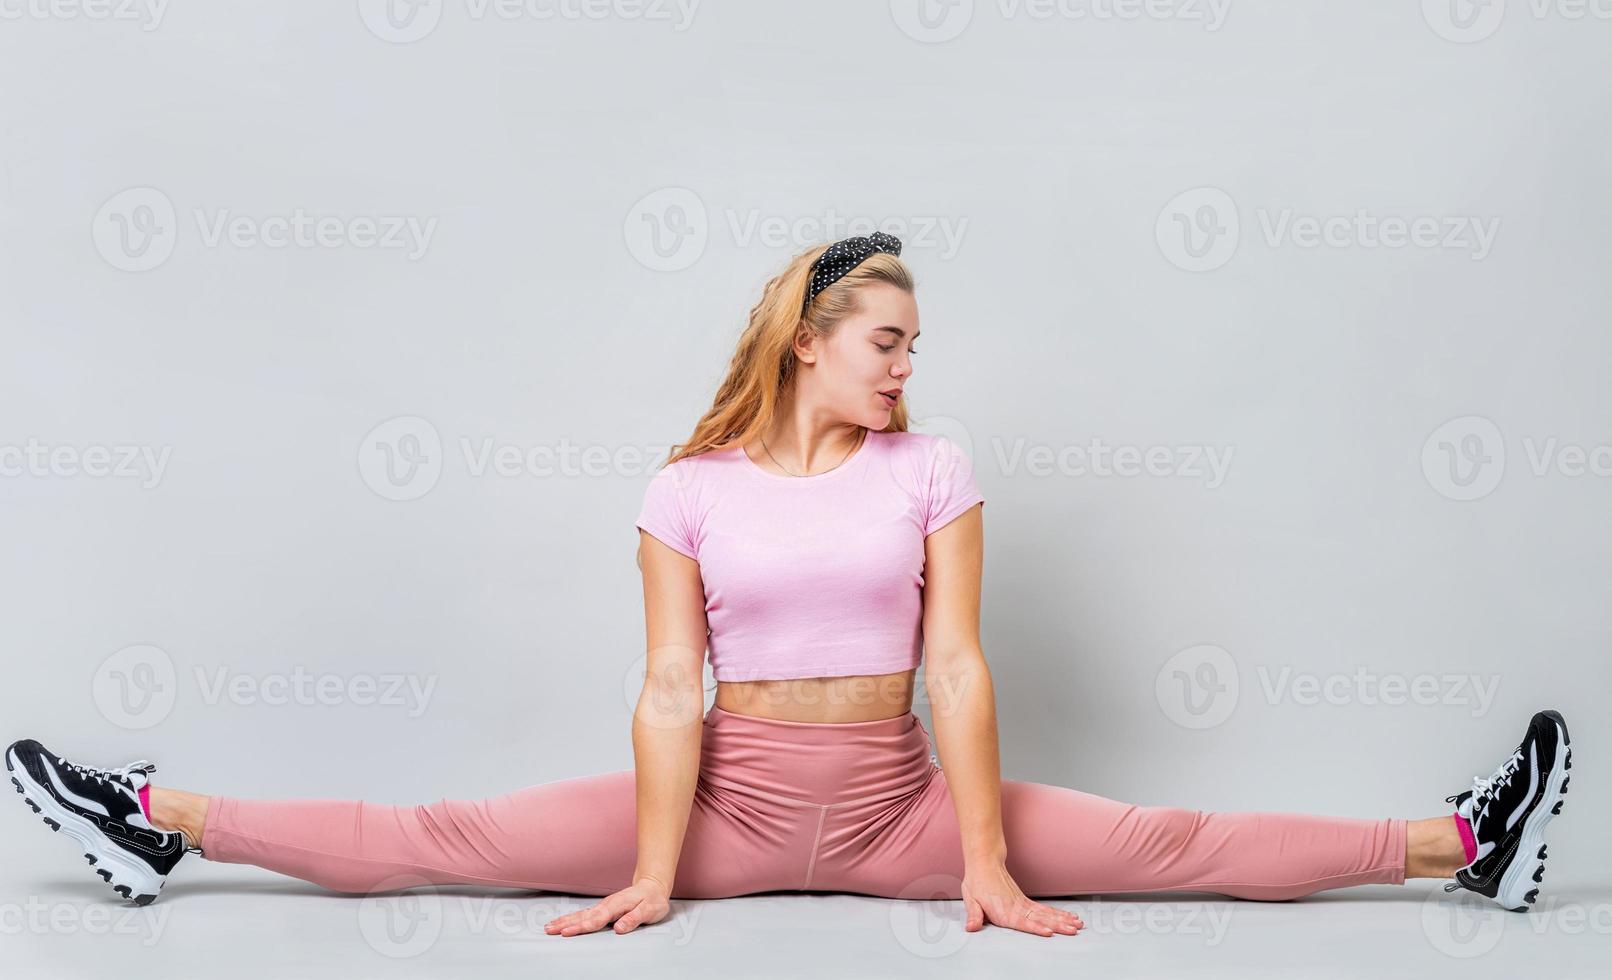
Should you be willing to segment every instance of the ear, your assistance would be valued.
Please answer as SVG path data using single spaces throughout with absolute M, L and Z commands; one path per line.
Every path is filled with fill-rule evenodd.
M 815 346 L 816 336 L 803 319 L 796 322 L 797 326 L 792 345 L 795 356 L 800 361 L 806 363 L 815 363 Z

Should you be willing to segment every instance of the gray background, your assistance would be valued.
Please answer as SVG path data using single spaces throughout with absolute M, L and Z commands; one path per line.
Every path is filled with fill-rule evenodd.
M 1069 900 L 1089 929 L 1051 945 L 1005 929 L 913 947 L 890 902 L 834 896 L 775 896 L 689 906 L 702 928 L 545 943 L 539 913 L 508 933 L 474 929 L 456 910 L 430 947 L 399 958 L 366 942 L 351 900 L 252 868 L 189 860 L 129 934 L 88 921 L 113 896 L 19 804 L 5 818 L 0 940 L 19 962 L 68 974 L 145 973 L 200 972 L 228 951 L 269 972 L 522 970 L 708 969 L 728 957 L 760 973 L 1069 968 L 1068 956 L 1104 968 L 1416 974 L 1451 965 L 1498 977 L 1548 958 L 1566 976 L 1604 961 L 1612 926 L 1598 709 L 1608 688 L 1612 436 L 1607 397 L 1608 50 L 1612 12 L 1525 4 L 1072 1 L 1064 7 L 861 2 L 604 5 L 593 19 L 437 0 L 388 20 L 384 2 L 194 4 L 101 9 L 10 5 L 0 26 L 0 320 L 5 354 L 0 396 L 0 615 L 9 628 L 0 710 L 9 731 L 93 764 L 156 760 L 159 782 L 209 793 L 430 802 L 632 766 L 628 719 L 644 642 L 634 520 L 653 461 L 692 430 L 765 279 L 808 244 L 883 227 L 906 239 L 923 321 L 909 397 L 916 425 L 966 444 L 987 502 L 983 642 L 998 687 L 1003 773 L 1147 804 L 1420 818 L 1503 760 L 1538 707 L 1564 711 L 1578 747 L 1569 804 L 1550 830 L 1549 915 L 1515 916 L 1438 904 L 1436 881 L 1362 888 L 1289 904 L 1156 900 L 1163 927 L 1099 926 L 1116 901 Z M 1159 460 L 1132 475 L 1025 461 L 1094 443 Z M 565 451 L 557 465 L 476 471 L 483 446 Z M 276 217 L 350 221 L 320 240 L 273 247 Z M 125 446 L 166 460 L 161 472 L 83 473 Z M 1436 240 L 1390 247 L 1377 236 L 1379 221 L 1436 221 Z M 359 685 L 320 699 L 276 698 L 299 674 Z M 1207 908 L 1233 914 L 1215 950 L 1184 921 Z M 432 233 L 399 249 L 364 237 L 401 219 Z M 1303 225 L 1337 216 L 1360 221 L 1329 244 L 1306 244 Z M 846 936 L 832 948 L 777 937 L 805 924 Z M 82 927 L 27 925 L 28 901 Z M 1231 462 L 1218 480 L 1191 459 L 1209 447 Z M 1432 697 L 1382 703 L 1381 678 Z M 388 467 L 383 443 L 424 463 Z

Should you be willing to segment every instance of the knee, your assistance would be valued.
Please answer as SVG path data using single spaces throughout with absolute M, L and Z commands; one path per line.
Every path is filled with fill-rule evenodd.
M 1152 853 L 1165 856 L 1176 855 L 1189 848 L 1203 819 L 1203 811 L 1175 806 L 1140 807 L 1138 813 L 1144 829 L 1146 848 Z

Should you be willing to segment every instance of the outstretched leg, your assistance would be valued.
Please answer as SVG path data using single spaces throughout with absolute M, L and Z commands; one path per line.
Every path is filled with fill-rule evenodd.
M 503 886 L 591 896 L 604 896 L 630 885 L 637 855 L 635 770 L 622 770 L 543 783 L 483 800 L 442 800 L 426 805 L 390 805 L 354 800 L 318 799 L 259 800 L 191 794 L 152 786 L 152 818 L 160 826 L 184 830 L 210 860 L 253 865 L 306 880 L 336 891 L 364 894 L 398 881 Z M 712 898 L 788 888 L 796 884 L 813 824 L 794 809 L 741 797 L 702 782 L 696 789 L 672 890 L 673 898 Z
M 1249 899 L 1284 900 L 1330 889 L 1370 883 L 1399 884 L 1405 881 L 1411 826 L 1416 825 L 1418 845 L 1446 847 L 1449 840 L 1434 833 L 1431 823 L 1398 818 L 1366 819 L 1277 812 L 1215 812 L 1172 806 L 1147 806 L 1125 803 L 1067 787 L 1014 780 L 1002 780 L 1002 815 L 1008 870 L 1027 895 L 1034 898 L 1153 891 L 1202 891 Z M 829 828 L 825 841 L 852 843 L 827 862 L 837 884 L 822 881 L 819 885 L 889 896 L 908 895 L 918 883 L 930 898 L 957 887 L 964 869 L 958 825 L 944 772 L 938 770 L 925 789 L 896 813 L 878 815 L 879 825 Z
M 482 800 L 443 800 L 421 805 L 390 805 L 357 800 L 319 799 L 256 800 L 222 796 L 205 797 L 152 787 L 152 820 L 186 831 L 208 860 L 255 865 L 343 892 L 365 893 L 402 878 L 438 884 L 474 884 L 528 888 L 591 895 L 605 895 L 629 883 L 636 855 L 634 772 L 625 770 L 544 783 Z

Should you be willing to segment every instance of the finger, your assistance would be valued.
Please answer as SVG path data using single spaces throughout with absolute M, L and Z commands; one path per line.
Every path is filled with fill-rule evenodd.
M 1037 903 L 1036 911 L 1039 916 L 1049 921 L 1053 928 L 1067 934 L 1073 934 L 1083 925 L 1078 917 L 1067 911 L 1043 904 Z
M 647 911 L 646 903 L 641 902 L 616 920 L 614 929 L 617 934 L 624 934 L 630 932 L 643 922 L 646 917 Z
M 1019 929 L 1045 937 L 1054 935 L 1053 930 L 1041 920 L 1032 904 L 1026 904 L 1018 907 L 1017 923 Z
M 561 930 L 561 935 L 571 935 L 596 931 L 615 918 L 620 912 L 621 901 L 612 896 L 591 907 L 575 914 L 579 919 Z

